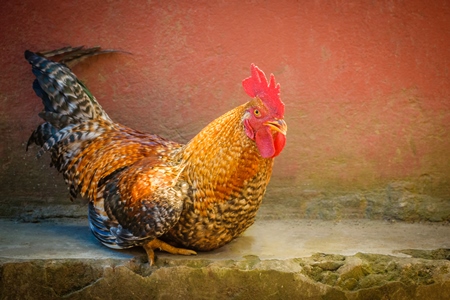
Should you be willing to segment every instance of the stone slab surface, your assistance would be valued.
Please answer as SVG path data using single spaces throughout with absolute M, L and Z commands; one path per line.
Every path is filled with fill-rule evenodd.
M 450 226 L 446 225 L 429 223 L 425 224 L 395 223 L 385 221 L 363 220 L 345 220 L 340 222 L 298 219 L 274 220 L 264 220 L 260 219 L 240 237 L 231 243 L 221 248 L 211 252 L 200 253 L 195 258 L 204 259 L 238 259 L 248 255 L 255 255 L 262 259 L 284 259 L 306 257 L 316 253 L 322 253 L 348 255 L 353 255 L 359 252 L 366 253 L 405 256 L 398 250 L 411 249 L 431 250 L 441 248 L 450 248 Z M 138 248 L 130 250 L 113 250 L 100 245 L 90 232 L 86 219 L 65 219 L 33 223 L 22 223 L 9 220 L 0 220 L 0 258 L 17 259 L 72 259 L 76 258 L 93 259 L 113 258 L 118 259 L 129 259 L 137 255 L 144 255 L 144 251 Z M 169 256 L 163 252 L 156 255 L 163 257 Z

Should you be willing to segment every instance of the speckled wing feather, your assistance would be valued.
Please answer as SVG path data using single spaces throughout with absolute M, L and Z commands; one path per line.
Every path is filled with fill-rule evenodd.
M 102 224 L 101 209 L 91 209 L 89 217 L 95 221 L 90 223 L 94 233 L 104 244 L 111 247 L 126 248 L 142 244 L 142 241 L 161 236 L 169 230 L 178 220 L 188 193 L 188 185 L 184 182 L 177 182 L 177 176 L 180 168 L 156 161 L 152 158 L 146 158 L 131 166 L 108 180 L 103 187 L 105 197 L 100 201 L 104 202 L 105 215 L 114 217 L 114 223 L 107 227 Z

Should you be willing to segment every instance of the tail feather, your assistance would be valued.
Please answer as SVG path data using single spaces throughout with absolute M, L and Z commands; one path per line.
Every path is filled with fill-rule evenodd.
M 49 58 L 60 56 L 62 55 L 67 56 L 68 54 L 78 52 L 84 48 L 84 46 L 78 46 L 74 47 L 70 46 L 64 46 L 66 47 L 58 48 L 59 49 L 46 50 L 37 52 L 40 56 L 44 57 Z M 88 48 L 90 49 L 97 50 L 101 47 L 91 47 L 93 48 Z
M 72 124 L 76 124 L 78 122 L 73 117 L 66 115 L 59 114 L 54 112 L 47 111 L 43 111 L 38 114 L 43 120 L 44 120 L 48 123 L 57 128 L 64 128 L 64 127 Z
M 97 101 L 88 90 L 85 85 L 81 83 L 68 67 L 62 64 L 51 61 L 37 54 L 27 50 L 25 53 L 25 57 L 32 66 L 33 74 L 37 77 L 33 86 L 36 93 L 42 100 L 46 111 L 60 114 L 62 116 L 69 116 L 73 119 L 81 122 L 85 120 L 103 119 L 111 122 L 111 120 Z
M 41 98 L 45 109 L 38 115 L 47 122 L 42 124 L 33 132 L 28 141 L 27 148 L 33 143 L 41 147 L 37 155 L 39 157 L 45 152 L 64 140 L 69 141 L 79 140 L 88 136 L 88 130 L 80 134 L 80 131 L 92 129 L 92 121 L 96 121 L 113 126 L 113 122 L 87 88 L 72 72 L 64 63 L 69 63 L 73 64 L 87 57 L 105 53 L 118 52 L 115 50 L 101 50 L 100 47 L 86 48 L 82 47 L 66 47 L 56 50 L 36 53 L 29 51 L 25 51 L 25 57 L 32 66 L 32 71 L 36 78 L 33 84 L 33 88 L 37 96 Z M 57 57 L 60 56 L 60 62 L 51 61 L 46 57 Z M 102 132 L 96 132 L 96 136 Z
M 90 141 L 98 137 L 108 130 L 113 130 L 116 126 L 84 84 L 72 73 L 67 64 L 73 64 L 87 57 L 104 53 L 118 52 L 114 50 L 102 50 L 98 47 L 92 48 L 74 47 L 67 47 L 51 51 L 36 53 L 25 51 L 25 57 L 32 66 L 32 71 L 36 78 L 32 85 L 36 95 L 42 99 L 44 110 L 38 114 L 45 122 L 37 127 L 31 135 L 27 143 L 27 149 L 33 142 L 41 147 L 37 154 L 38 158 L 46 152 L 51 150 L 52 163 L 63 175 L 70 188 L 71 197 L 76 198 L 80 191 L 79 182 L 75 180 L 76 175 L 73 170 L 74 166 L 67 171 L 68 166 Z M 51 61 L 47 57 L 56 57 L 60 56 L 60 62 Z
M 119 52 L 123 53 L 130 54 L 129 52 L 112 49 L 102 49 L 98 46 L 87 48 L 83 46 L 79 46 L 75 47 L 68 46 L 64 47 L 58 49 L 46 51 L 40 51 L 36 53 L 42 57 L 49 58 L 56 58 L 60 57 L 59 62 L 64 64 L 69 67 L 71 67 L 89 57 L 109 53 L 114 53 Z
M 41 147 L 37 155 L 38 157 L 42 156 L 45 152 L 49 150 L 54 146 L 61 142 L 64 145 L 81 141 L 91 140 L 99 136 L 104 132 L 105 128 L 102 123 L 92 122 L 87 122 L 80 124 L 71 124 L 56 132 L 51 136 L 47 140 Z
M 29 147 L 32 143 L 36 144 L 42 147 L 47 140 L 52 136 L 57 133 L 57 129 L 54 127 L 49 123 L 43 123 L 36 128 L 31 135 L 28 141 L 26 147 L 27 152 Z
M 51 137 L 47 139 L 40 149 L 37 154 L 37 157 L 40 158 L 43 154 L 49 150 L 55 145 L 61 141 L 62 141 L 70 135 L 75 135 L 76 133 L 71 132 L 72 128 L 76 126 L 72 124 L 72 125 L 66 127 L 54 133 Z

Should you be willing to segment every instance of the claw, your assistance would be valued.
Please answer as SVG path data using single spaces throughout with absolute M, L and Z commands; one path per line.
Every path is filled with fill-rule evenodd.
M 148 255 L 148 259 L 150 266 L 154 265 L 155 261 L 155 257 L 154 250 L 157 249 L 173 254 L 178 255 L 194 255 L 198 254 L 195 251 L 187 249 L 179 248 L 170 245 L 160 240 L 156 239 L 153 240 L 143 245 L 143 247 Z

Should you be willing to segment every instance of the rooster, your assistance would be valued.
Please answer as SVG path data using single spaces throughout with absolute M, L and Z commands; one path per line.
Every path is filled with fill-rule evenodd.
M 97 48 L 67 48 L 46 53 L 25 52 L 25 58 L 32 66 L 32 71 L 36 78 L 32 87 L 42 100 L 45 109 L 38 115 L 45 121 L 34 130 L 26 147 L 35 142 L 40 148 L 37 157 L 48 151 L 51 155 L 52 164 L 63 176 L 69 187 L 71 199 L 80 196 L 89 200 L 88 214 L 91 231 L 101 243 L 111 248 L 120 249 L 141 246 L 145 249 L 150 265 L 154 264 L 155 258 L 154 250 L 159 249 L 173 254 L 192 255 L 199 251 L 209 251 L 223 246 L 238 236 L 254 223 L 256 214 L 270 179 L 274 160 L 285 146 L 287 126 L 284 120 L 284 105 L 280 98 L 280 87 L 271 73 L 269 83 L 263 72 L 252 63 L 250 77 L 243 80 L 244 90 L 251 99 L 221 116 L 208 125 L 186 144 L 170 141 L 154 134 L 143 133 L 112 121 L 88 89 L 72 72 L 68 66 L 72 59 L 108 52 Z M 62 54 L 69 58 L 58 62 L 50 60 L 56 54 Z

